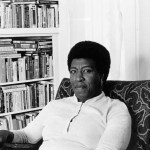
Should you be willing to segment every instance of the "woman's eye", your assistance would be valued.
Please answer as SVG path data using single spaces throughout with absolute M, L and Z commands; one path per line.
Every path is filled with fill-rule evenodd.
M 75 70 L 70 70 L 70 73 L 73 74 L 77 71 Z
M 87 69 L 83 70 L 83 73 L 91 73 L 93 71 L 90 69 Z

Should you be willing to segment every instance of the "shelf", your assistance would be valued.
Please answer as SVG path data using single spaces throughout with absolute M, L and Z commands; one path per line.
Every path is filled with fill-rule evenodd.
M 7 50 L 11 50 L 9 46 L 16 48 L 26 48 L 29 52 L 23 51 L 17 51 L 20 57 L 19 58 L 7 59 L 3 56 L 4 59 L 0 59 L 4 66 L 0 67 L 1 71 L 0 75 L 3 77 L 4 74 L 4 80 L 1 80 L 0 84 L 2 109 L 0 115 L 1 119 L 4 115 L 8 120 L 9 129 L 15 130 L 16 128 L 21 129 L 21 127 L 16 126 L 15 121 L 18 123 L 17 116 L 31 112 L 38 111 L 42 110 L 44 106 L 51 101 L 55 99 L 59 83 L 59 43 L 61 30 L 59 27 L 59 3 L 58 3 L 52 7 L 49 7 L 49 5 L 45 5 L 44 9 L 40 7 L 33 6 L 32 9 L 28 4 L 26 8 L 27 8 L 31 14 L 25 18 L 23 16 L 20 21 L 18 17 L 25 15 L 24 14 L 24 7 L 18 7 L 10 8 L 8 11 L 4 12 L 5 17 L 3 22 L 1 23 L 1 27 L 8 27 L 8 21 L 10 26 L 17 27 L 32 27 L 36 23 L 41 28 L 0 28 L 0 39 L 2 44 L 6 44 Z M 43 13 L 47 10 L 54 11 L 49 14 L 42 17 L 34 8 Z M 12 15 L 11 12 L 14 12 L 13 16 L 9 18 L 14 18 L 13 22 L 10 23 L 7 16 Z M 15 44 L 12 42 L 16 40 L 20 41 L 20 45 Z M 45 17 L 49 17 L 51 15 L 47 21 L 42 21 Z M 33 52 L 30 48 L 37 48 L 37 51 Z M 16 14 L 17 9 L 19 8 L 20 13 Z M 29 79 L 35 77 L 43 77 L 41 78 Z M 3 83 L 3 81 L 14 81 L 12 82 L 7 82 Z M 39 20 L 33 19 L 38 16 Z M 46 27 L 50 27 L 50 26 L 54 28 L 43 28 Z M 38 49 L 41 45 L 41 47 L 38 53 Z M 2 48 L 3 52 L 6 49 Z M 35 107 L 37 106 L 43 106 L 41 107 Z M 28 107 L 30 109 L 24 109 Z M 48 8 L 53 8 L 51 10 Z M 27 77 L 25 76 L 27 72 Z M 44 48 L 44 52 L 42 51 Z M 27 78 L 28 80 L 24 80 Z M 34 118 L 32 117 L 30 120 Z M 22 81 L 15 81 L 20 80 Z M 29 53 L 31 51 L 31 54 Z
M 59 28 L 7 28 L 3 29 L 0 29 L 0 37 L 19 37 L 34 36 L 50 36 L 54 34 L 58 34 L 59 32 Z
M 0 86 L 6 86 L 4 85 L 8 86 L 6 85 L 12 85 L 26 83 L 34 82 L 43 81 L 52 80 L 55 78 L 51 77 L 47 77 L 49 78 L 41 78 L 29 80 L 21 81 L 12 82 L 0 83 Z M 53 82 L 52 83 L 53 85 Z
M 3 113 L 0 114 L 0 118 L 2 116 L 6 116 L 16 114 L 29 112 L 39 110 L 40 110 L 44 107 L 40 107 L 36 108 L 33 108 L 20 111 L 15 112 Z

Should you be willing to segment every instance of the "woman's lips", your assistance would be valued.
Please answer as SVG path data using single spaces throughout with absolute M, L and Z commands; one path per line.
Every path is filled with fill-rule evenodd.
M 75 86 L 75 89 L 85 89 L 86 87 L 86 85 L 79 85 Z

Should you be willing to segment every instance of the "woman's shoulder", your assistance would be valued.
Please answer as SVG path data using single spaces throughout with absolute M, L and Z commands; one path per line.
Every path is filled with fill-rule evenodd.
M 107 97 L 108 101 L 108 108 L 111 113 L 111 111 L 115 111 L 129 113 L 128 108 L 125 102 L 120 101 L 122 100 L 117 99 L 113 99 L 109 97 Z

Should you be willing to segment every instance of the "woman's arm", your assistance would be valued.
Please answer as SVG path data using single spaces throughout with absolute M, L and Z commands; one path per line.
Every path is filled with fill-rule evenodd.
M 131 135 L 131 117 L 125 104 L 123 104 L 119 106 L 112 106 L 109 111 L 108 114 L 107 119 L 107 123 L 106 128 L 104 132 L 96 149 L 97 150 L 126 150 L 127 147 L 129 143 Z
M 42 111 L 39 113 L 37 117 L 24 128 L 20 130 L 15 130 L 11 131 L 14 133 L 14 138 L 12 142 L 15 143 L 30 143 L 34 144 L 38 142 L 42 137 L 43 125 L 43 123 L 47 115 L 47 111 L 49 110 L 50 104 L 48 104 L 48 105 L 44 107 Z

